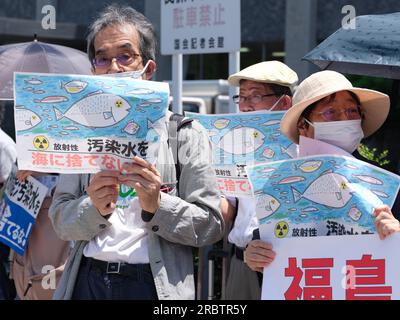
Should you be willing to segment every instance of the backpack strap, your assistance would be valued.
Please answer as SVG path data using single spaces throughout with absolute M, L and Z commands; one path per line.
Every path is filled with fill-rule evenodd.
M 181 128 L 187 125 L 194 120 L 187 118 L 180 114 L 174 113 L 170 117 L 169 121 L 168 138 L 168 144 L 171 148 L 173 155 L 175 166 L 176 171 L 177 189 L 179 193 L 179 183 L 181 168 L 180 170 L 180 165 L 178 157 L 178 133 Z

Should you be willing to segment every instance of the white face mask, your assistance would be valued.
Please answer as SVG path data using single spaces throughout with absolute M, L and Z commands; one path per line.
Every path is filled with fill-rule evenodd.
M 271 108 L 266 111 L 272 112 L 276 107 L 282 99 L 284 96 L 282 95 L 274 104 Z
M 361 119 L 353 120 L 340 121 L 324 122 L 316 122 L 312 123 L 305 119 L 305 121 L 314 127 L 314 139 L 322 141 L 338 147 L 352 154 L 357 148 L 360 142 L 364 136 L 363 131 L 361 125 Z
M 142 70 L 129 71 L 125 72 L 114 73 L 110 74 L 105 74 L 101 76 L 109 76 L 117 78 L 125 78 L 138 79 L 142 80 L 142 77 L 148 67 L 150 63 L 150 59 L 146 64 Z

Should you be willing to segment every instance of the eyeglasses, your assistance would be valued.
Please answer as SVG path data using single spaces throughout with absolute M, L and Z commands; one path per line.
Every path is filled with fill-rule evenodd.
M 273 96 L 277 96 L 276 94 L 272 93 L 273 94 L 257 95 L 252 95 L 245 97 L 247 96 L 236 95 L 232 97 L 233 101 L 237 104 L 246 102 L 247 101 L 250 103 L 255 104 L 259 103 L 266 97 Z
M 101 57 L 96 57 L 92 60 L 93 64 L 96 68 L 107 68 L 111 65 L 113 61 L 116 61 L 119 65 L 128 66 L 132 64 L 136 59 L 135 57 L 140 57 L 140 54 L 132 54 L 124 53 L 111 58 Z
M 336 121 L 340 119 L 342 112 L 346 115 L 347 119 L 353 120 L 358 119 L 360 119 L 362 115 L 361 110 L 359 106 L 353 106 L 355 107 L 350 107 L 342 109 L 335 108 L 331 107 L 326 109 L 323 111 L 319 112 L 315 112 L 313 111 L 312 113 L 319 115 L 326 121 Z

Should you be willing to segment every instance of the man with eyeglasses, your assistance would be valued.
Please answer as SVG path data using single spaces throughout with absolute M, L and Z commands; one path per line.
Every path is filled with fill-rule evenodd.
M 390 104 L 390 100 L 387 95 L 377 91 L 361 88 L 356 88 L 340 73 L 333 71 L 322 71 L 311 75 L 299 85 L 293 99 L 293 107 L 286 112 L 281 123 L 281 130 L 290 140 L 299 145 L 300 150 L 308 147 L 302 143 L 302 137 L 314 139 L 314 155 L 320 141 L 327 143 L 338 148 L 331 152 L 336 155 L 339 149 L 343 150 L 350 156 L 355 151 L 363 137 L 370 136 L 382 126 L 388 116 Z M 375 220 L 376 231 L 382 240 L 394 233 L 400 231 L 400 223 L 397 219 L 400 215 L 400 198 L 398 194 L 392 210 L 386 205 L 376 207 L 373 213 Z M 272 263 L 276 254 L 271 245 L 260 240 L 252 240 L 245 251 L 245 259 L 247 264 L 252 270 L 260 272 Z M 340 155 L 346 154 L 340 151 Z
M 240 112 L 246 112 L 266 110 L 273 111 L 281 111 L 289 109 L 292 103 L 292 91 L 298 80 L 297 74 L 286 65 L 278 61 L 267 61 L 256 64 L 244 69 L 228 78 L 229 84 L 240 88 L 239 95 L 233 96 L 233 101 L 238 104 Z M 230 198 L 221 197 L 221 209 L 226 223 L 234 223 L 229 233 L 228 238 L 229 242 L 233 244 L 233 253 L 231 259 L 229 275 L 227 280 L 226 295 L 226 299 L 258 300 L 261 296 L 261 287 L 257 273 L 251 270 L 243 261 L 243 253 L 246 246 L 252 239 L 253 232 L 258 226 L 258 221 L 256 216 L 254 199 L 243 198 Z
M 219 240 L 223 234 L 224 222 L 219 208 L 220 202 L 215 175 L 207 156 L 212 154 L 206 130 L 198 122 L 190 122 L 180 129 L 177 137 L 180 177 L 178 182 L 173 152 L 166 141 L 161 141 L 157 162 L 153 165 L 138 157 L 134 157 L 135 164 L 125 164 L 120 171 L 102 171 L 94 175 L 61 175 L 49 213 L 57 233 L 63 239 L 75 242 L 56 292 L 54 299 L 133 299 L 160 300 L 195 299 L 194 282 L 193 248 L 211 244 Z M 95 75 L 127 76 L 149 80 L 156 69 L 155 56 L 156 40 L 152 25 L 144 16 L 131 8 L 113 5 L 106 8 L 92 24 L 88 38 L 88 54 Z M 121 184 L 134 188 L 137 195 L 130 199 L 128 208 L 121 208 L 116 205 Z M 165 126 L 166 136 L 171 125 L 168 111 Z

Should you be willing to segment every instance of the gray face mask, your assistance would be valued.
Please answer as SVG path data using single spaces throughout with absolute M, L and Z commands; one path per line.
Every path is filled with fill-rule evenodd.
M 138 70 L 132 71 L 122 72 L 110 74 L 105 74 L 101 76 L 108 76 L 116 78 L 125 78 L 138 79 L 142 80 L 142 77 L 148 67 L 150 63 L 150 59 L 146 64 L 142 70 Z

